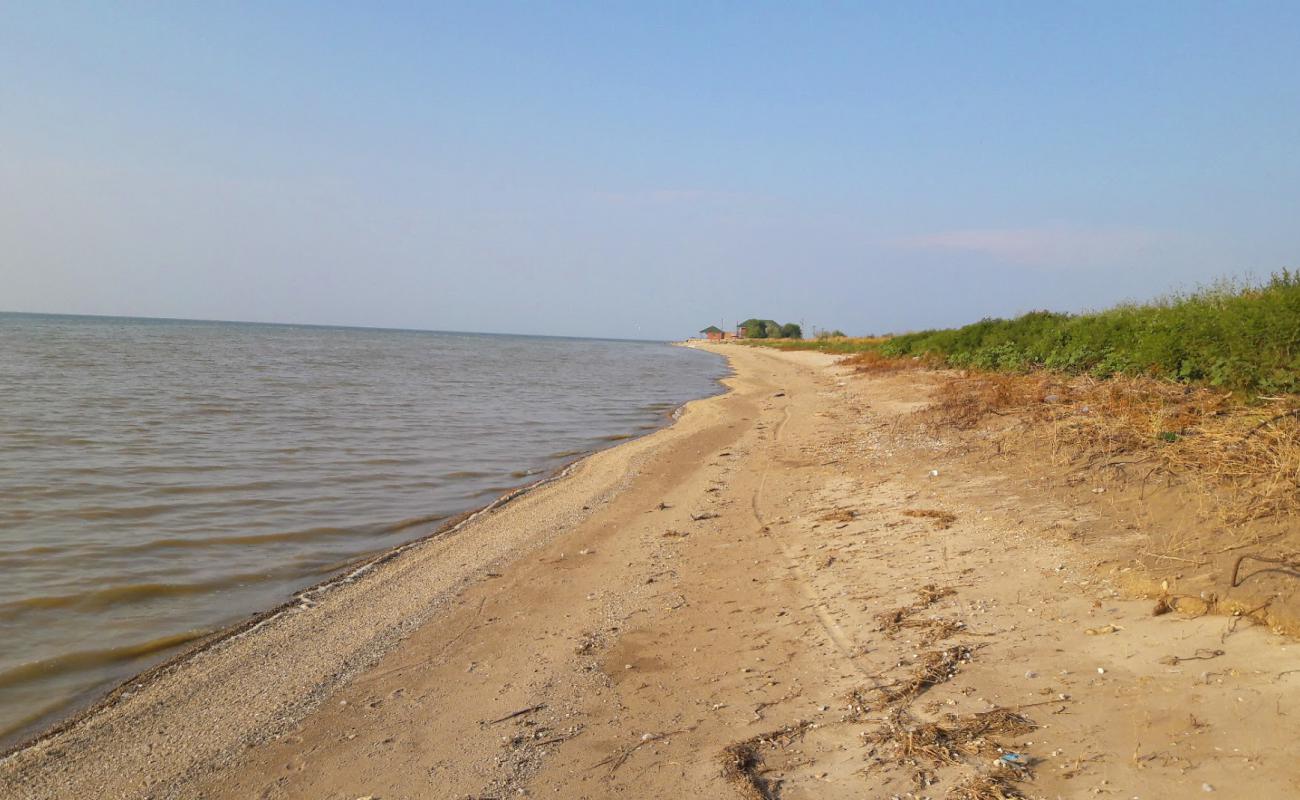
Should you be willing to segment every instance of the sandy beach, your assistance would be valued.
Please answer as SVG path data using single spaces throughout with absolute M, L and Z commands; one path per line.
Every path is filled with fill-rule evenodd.
M 372 563 L 121 687 L 101 704 L 0 761 L 0 798 L 304 798 L 709 797 L 726 798 L 997 797 L 1014 789 L 1027 797 L 1282 798 L 1300 793 L 1295 757 L 1297 668 L 1295 640 L 1233 617 L 1153 612 L 1078 532 L 1117 524 L 1099 496 L 1035 490 L 1025 473 L 899 422 L 926 403 L 934 378 L 925 373 L 854 377 L 824 354 L 710 344 L 733 364 L 728 393 L 688 404 L 673 426 L 585 458 L 555 478 Z

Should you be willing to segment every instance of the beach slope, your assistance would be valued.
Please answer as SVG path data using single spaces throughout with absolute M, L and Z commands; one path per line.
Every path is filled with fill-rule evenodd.
M 998 465 L 954 461 L 933 438 L 901 430 L 899 420 L 926 402 L 930 379 L 921 373 L 862 380 L 842 373 L 828 356 L 721 345 L 736 371 L 727 394 L 691 403 L 672 427 L 589 457 L 563 475 L 304 597 L 240 632 L 129 684 L 93 711 L 0 762 L 0 797 L 317 798 L 621 797 L 859 798 L 1021 790 L 1027 796 L 1285 797 L 1300 789 L 1290 745 L 1297 673 L 1290 640 L 1213 617 L 1152 616 L 1150 601 L 1128 600 L 1083 567 L 1079 544 L 1040 532 L 1081 513 L 1049 496 L 1026 496 Z

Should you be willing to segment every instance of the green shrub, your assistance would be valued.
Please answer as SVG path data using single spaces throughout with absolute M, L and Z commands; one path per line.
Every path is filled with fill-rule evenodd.
M 880 352 L 889 357 L 932 356 L 951 366 L 1016 372 L 1041 367 L 1103 378 L 1118 374 L 1143 374 L 1185 382 L 1201 382 L 1239 392 L 1265 394 L 1300 392 L 1300 272 L 1283 270 L 1260 285 L 1225 281 L 1193 293 L 1176 295 L 1149 304 L 1120 306 L 1100 312 L 1076 315 L 1037 311 L 1012 319 L 986 319 L 960 328 L 923 331 L 894 337 L 879 345 Z

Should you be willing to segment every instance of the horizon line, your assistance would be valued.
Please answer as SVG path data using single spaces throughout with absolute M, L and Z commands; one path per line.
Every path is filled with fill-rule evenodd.
M 651 343 L 671 343 L 679 339 L 643 339 L 597 336 L 479 331 L 345 324 L 265 321 L 203 318 L 124 315 L 120 314 L 99 314 L 37 311 L 17 311 L 0 309 L 0 316 L 60 317 L 111 320 L 130 320 L 152 322 L 166 322 L 214 324 L 261 325 L 265 326 L 409 333 L 428 333 L 485 336 L 517 337 Z

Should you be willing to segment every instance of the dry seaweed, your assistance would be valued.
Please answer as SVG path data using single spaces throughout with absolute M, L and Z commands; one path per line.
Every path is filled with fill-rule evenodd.
M 956 590 L 951 587 L 939 587 L 934 584 L 928 584 L 917 590 L 920 608 L 928 607 L 942 598 L 955 594 Z
M 904 708 L 895 708 L 881 727 L 863 736 L 868 744 L 891 747 L 893 757 L 929 766 L 961 763 L 963 759 L 981 755 L 1001 755 L 1006 749 L 991 737 L 1023 735 L 1036 729 L 1036 723 L 1010 708 L 1000 707 L 989 711 L 966 715 L 949 714 L 940 722 L 920 722 Z
M 843 508 L 838 508 L 817 518 L 821 521 L 846 523 L 853 520 L 857 517 L 857 512 L 851 509 Z
M 811 724 L 805 720 L 731 745 L 724 749 L 721 755 L 724 777 L 736 785 L 746 800 L 775 800 L 778 783 L 762 775 L 763 763 L 762 752 L 764 748 L 784 748 L 803 735 Z
M 910 622 L 909 619 L 912 615 L 929 607 L 942 598 L 956 593 L 953 587 L 939 587 L 934 584 L 927 584 L 917 590 L 918 599 L 916 603 L 891 609 L 874 615 L 879 631 L 893 635 L 903 627 L 928 627 L 933 623 L 921 622 Z
M 947 800 L 1024 800 L 1024 795 L 1012 786 L 1005 778 L 983 774 L 978 774 L 970 777 L 950 789 L 946 796 Z
M 891 636 L 895 635 L 904 628 L 919 630 L 921 644 L 927 646 L 931 645 L 964 630 L 966 624 L 954 620 L 934 617 L 920 618 L 912 618 L 902 617 L 897 610 L 876 616 L 880 624 L 879 630 Z
M 907 509 L 900 512 L 905 516 L 916 518 L 928 518 L 933 520 L 937 529 L 942 530 L 950 528 L 957 518 L 955 514 L 945 511 L 934 509 Z
M 883 754 L 876 756 L 876 763 L 902 764 L 911 769 L 913 781 L 923 788 L 936 782 L 934 770 L 942 767 L 968 764 L 975 758 L 993 756 L 1009 758 L 1008 750 L 993 737 L 1023 735 L 1036 729 L 1036 724 L 1012 708 L 1001 707 L 985 712 L 965 715 L 947 714 L 942 721 L 920 721 L 904 708 L 896 707 L 877 729 L 864 734 L 864 742 L 873 747 L 873 755 L 883 749 Z M 1009 770 L 1006 776 L 974 776 L 961 785 L 968 794 L 949 793 L 949 797 L 990 798 L 1015 797 L 1005 780 L 1018 780 L 1029 777 L 1028 770 L 1018 755 L 1014 760 L 998 761 Z M 991 790 L 1002 790 L 1004 794 L 979 794 Z
M 941 650 L 931 651 L 922 655 L 919 663 L 908 678 L 877 690 L 888 705 L 909 702 L 933 686 L 946 682 L 955 676 L 959 670 L 961 663 L 969 661 L 973 652 L 971 646 L 955 645 Z

